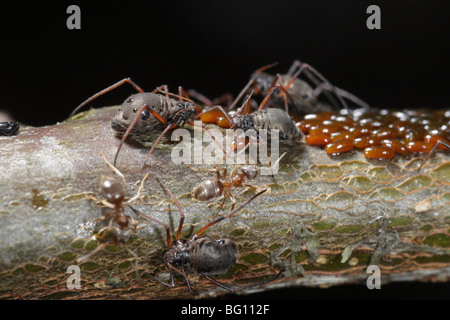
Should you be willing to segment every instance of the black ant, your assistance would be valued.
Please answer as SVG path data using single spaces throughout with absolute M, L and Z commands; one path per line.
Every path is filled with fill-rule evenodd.
M 231 191 L 231 189 L 246 186 L 253 188 L 253 186 L 245 185 L 244 182 L 254 180 L 257 176 L 261 168 L 254 165 L 246 165 L 242 166 L 236 166 L 231 173 L 229 178 L 227 178 L 227 168 L 223 168 L 223 173 L 221 178 L 220 170 L 216 169 L 212 170 L 217 172 L 217 179 L 209 179 L 202 182 L 192 190 L 192 194 L 193 198 L 200 201 L 206 201 L 223 195 L 223 200 L 220 208 L 222 208 L 226 200 L 226 196 L 230 197 L 233 203 L 231 209 L 233 209 L 236 202 L 235 197 Z M 287 153 L 283 153 L 269 169 L 273 174 L 273 169 L 278 167 L 279 162 Z M 191 168 L 193 171 L 199 171 L 195 169 Z
M 16 135 L 18 132 L 20 128 L 20 126 L 18 122 L 12 121 L 8 121 L 4 122 L 0 122 L 0 136 L 9 136 Z
M 268 280 L 235 288 L 223 284 L 211 277 L 212 276 L 223 274 L 236 263 L 238 255 L 238 249 L 236 244 L 230 239 L 221 239 L 217 240 L 207 237 L 198 238 L 202 233 L 210 227 L 230 217 L 239 211 L 245 206 L 266 191 L 266 189 L 254 195 L 243 204 L 234 210 L 225 215 L 219 217 L 203 227 L 188 241 L 184 241 L 180 239 L 185 216 L 178 202 L 172 193 L 156 177 L 156 179 L 165 192 L 170 196 L 175 203 L 180 213 L 180 220 L 176 236 L 176 244 L 172 244 L 170 231 L 168 226 L 156 219 L 151 217 L 140 211 L 130 207 L 134 212 L 144 217 L 161 225 L 165 228 L 169 250 L 164 254 L 164 261 L 168 268 L 170 273 L 170 282 L 168 283 L 152 277 L 153 280 L 168 287 L 175 288 L 175 282 L 174 272 L 179 273 L 184 279 L 191 294 L 196 294 L 193 289 L 188 279 L 187 274 L 192 273 L 203 276 L 210 281 L 220 287 L 229 291 L 234 292 L 261 285 L 271 282 L 281 275 L 281 271 L 276 275 Z
M 124 185 L 125 179 L 121 172 L 108 162 L 104 155 L 100 153 L 109 167 L 118 175 L 120 179 L 113 177 L 106 176 L 101 178 L 99 186 L 100 192 L 105 199 L 106 200 L 99 200 L 91 196 L 86 197 L 100 203 L 111 210 L 99 220 L 108 224 L 101 229 L 100 229 L 96 237 L 101 241 L 104 237 L 110 233 L 112 233 L 114 237 L 114 242 L 119 243 L 126 243 L 132 235 L 132 232 L 137 233 L 137 222 L 125 213 L 125 208 L 140 198 L 145 180 L 148 178 L 149 174 L 146 174 L 142 180 L 138 191 L 136 195 L 125 202 L 125 196 Z M 92 256 L 97 252 L 109 244 L 102 244 L 89 254 L 79 258 L 78 262 L 82 261 Z M 136 255 L 129 250 L 131 254 Z
M 261 67 L 252 74 L 248 83 L 229 107 L 230 110 L 234 108 L 237 103 L 252 86 L 256 94 L 261 94 L 265 95 L 278 84 L 282 92 L 278 95 L 274 95 L 270 100 L 275 106 L 281 106 L 284 102 L 285 111 L 288 112 L 288 106 L 289 102 L 296 108 L 293 111 L 299 115 L 324 111 L 330 111 L 330 107 L 319 103 L 318 99 L 319 95 L 323 92 L 334 107 L 338 108 L 342 107 L 350 112 L 350 110 L 344 98 L 365 109 L 369 108 L 368 104 L 352 94 L 331 84 L 327 79 L 314 68 L 308 64 L 295 60 L 291 66 L 287 74 L 282 75 L 278 74 L 275 76 L 264 71 L 276 65 L 276 63 Z M 317 87 L 314 90 L 309 83 L 298 78 L 302 73 L 306 75 L 311 82 Z M 334 94 L 339 103 L 334 99 L 330 92 Z
M 124 132 L 122 138 L 115 155 L 113 165 L 116 165 L 117 160 L 120 149 L 132 130 L 136 132 L 145 133 L 155 130 L 160 130 L 163 125 L 165 128 L 153 144 L 142 167 L 144 167 L 154 149 L 166 133 L 171 130 L 186 123 L 194 125 L 193 120 L 200 113 L 201 108 L 195 105 L 191 99 L 182 96 L 182 87 L 179 88 L 180 95 L 169 93 L 166 86 L 160 86 L 150 93 L 146 92 L 129 78 L 126 78 L 97 93 L 86 100 L 73 110 L 69 118 L 87 104 L 96 98 L 120 86 L 125 83 L 128 83 L 139 92 L 130 96 L 122 104 L 118 112 L 112 120 L 112 128 L 117 132 Z M 178 101 L 168 97 L 170 96 L 178 97 Z M 202 124 L 203 129 L 208 130 L 207 126 Z M 162 93 L 166 95 L 156 94 L 156 92 Z

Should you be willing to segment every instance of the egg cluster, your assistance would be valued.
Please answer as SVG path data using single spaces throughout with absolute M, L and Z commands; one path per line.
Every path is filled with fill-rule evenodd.
M 323 146 L 325 151 L 331 155 L 338 155 L 355 149 L 361 150 L 366 158 L 375 159 L 391 159 L 397 154 L 420 153 L 429 153 L 439 141 L 449 144 L 450 128 L 450 111 L 432 111 L 428 112 L 407 110 L 401 111 L 377 110 L 355 111 L 350 116 L 345 110 L 341 113 L 337 112 L 324 112 L 316 114 L 308 114 L 296 124 L 305 135 L 306 144 L 317 146 Z M 442 144 L 439 148 L 446 149 Z

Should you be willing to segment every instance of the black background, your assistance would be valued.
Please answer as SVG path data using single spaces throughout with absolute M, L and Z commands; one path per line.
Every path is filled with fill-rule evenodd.
M 447 1 L 271 1 L 226 1 L 109 1 L 104 3 L 60 1 L 54 4 L 30 3 L 17 3 L 1 8 L 1 60 L 0 109 L 10 111 L 15 119 L 31 125 L 53 124 L 66 118 L 73 108 L 94 93 L 125 77 L 130 77 L 147 90 L 153 90 L 157 85 L 168 84 L 171 91 L 176 91 L 180 84 L 185 88 L 194 88 L 212 98 L 227 92 L 236 95 L 246 83 L 252 71 L 261 66 L 274 62 L 280 62 L 273 72 L 285 73 L 295 58 L 310 63 L 336 85 L 357 95 L 376 107 L 440 108 L 447 107 L 450 66 L 450 8 Z M 92 107 L 119 104 L 133 91 L 128 85 L 93 102 Z M 381 30 L 370 30 L 366 28 L 367 8 L 371 3 L 381 7 Z M 77 4 L 81 9 L 81 30 L 67 30 L 67 6 Z
M 51 4 L 17 2 L 1 8 L 0 37 L 0 109 L 9 111 L 16 120 L 31 125 L 45 125 L 63 121 L 77 105 L 94 93 L 125 77 L 130 77 L 142 87 L 150 91 L 158 85 L 167 84 L 174 92 L 180 84 L 185 88 L 194 88 L 212 98 L 227 92 L 237 94 L 246 83 L 252 71 L 271 62 L 280 62 L 274 72 L 286 72 L 295 58 L 310 63 L 336 85 L 357 95 L 376 107 L 444 108 L 449 106 L 450 44 L 450 7 L 447 1 L 323 1 L 221 1 L 161 1 L 157 2 L 109 1 L 104 3 L 59 1 Z M 414 298 L 448 298 L 448 285 L 428 286 L 407 284 L 385 296 L 389 298 L 406 298 L 414 292 Z M 90 104 L 95 107 L 119 104 L 133 91 L 131 87 L 124 86 Z M 366 26 L 367 8 L 371 3 L 381 7 L 381 30 L 368 30 Z M 81 30 L 68 30 L 66 26 L 67 8 L 72 3 L 81 7 Z M 342 288 L 330 294 L 339 298 L 358 295 L 353 289 Z M 299 297 L 312 292 L 303 290 L 295 293 Z M 321 297 L 323 292 L 314 291 L 315 297 Z M 390 287 L 386 286 L 382 292 L 388 293 Z M 287 297 L 294 298 L 290 290 Z

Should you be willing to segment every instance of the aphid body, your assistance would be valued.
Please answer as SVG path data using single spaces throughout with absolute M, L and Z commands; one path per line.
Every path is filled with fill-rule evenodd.
M 302 137 L 302 133 L 295 124 L 291 117 L 283 110 L 275 108 L 269 108 L 267 109 L 262 109 L 251 113 L 247 115 L 236 114 L 232 119 L 232 124 L 236 128 L 242 129 L 245 132 L 252 130 L 258 132 L 262 129 L 266 129 L 269 134 L 275 129 L 279 131 L 279 135 L 280 139 L 288 141 L 297 141 Z
M 18 122 L 12 121 L 7 121 L 5 122 L 0 122 L 0 136 L 11 136 L 17 134 L 20 128 L 20 126 Z
M 191 122 L 200 110 L 199 106 L 194 106 L 193 101 L 182 96 L 169 93 L 166 86 L 162 86 L 157 88 L 152 92 L 147 93 L 129 78 L 125 78 L 109 87 L 104 89 L 90 97 L 73 110 L 70 116 L 74 115 L 77 111 L 96 98 L 116 88 L 125 83 L 128 83 L 139 92 L 131 96 L 126 99 L 118 112 L 113 118 L 111 124 L 112 128 L 117 132 L 124 132 L 122 139 L 117 149 L 113 164 L 116 165 L 118 155 L 123 144 L 133 129 L 135 133 L 147 134 L 165 128 L 155 141 L 145 160 L 144 165 L 156 146 L 165 134 L 170 130 L 187 122 Z M 168 97 L 174 96 L 179 98 L 179 101 Z M 155 94 L 160 91 L 166 95 Z M 181 95 L 182 89 L 180 86 L 180 93 Z

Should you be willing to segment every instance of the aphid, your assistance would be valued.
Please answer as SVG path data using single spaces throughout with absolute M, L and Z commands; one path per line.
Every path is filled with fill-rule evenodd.
M 0 122 L 0 136 L 9 136 L 16 135 L 18 132 L 20 128 L 20 126 L 18 122 L 12 121 L 9 121 L 5 122 Z
M 139 92 L 130 96 L 122 104 L 118 112 L 112 120 L 111 126 L 116 131 L 124 134 L 115 155 L 113 164 L 116 165 L 118 155 L 123 144 L 132 130 L 138 133 L 144 133 L 163 130 L 159 137 L 155 141 L 147 156 L 143 166 L 145 165 L 154 149 L 165 134 L 170 130 L 188 123 L 194 125 L 193 121 L 197 114 L 201 111 L 200 107 L 194 105 L 192 100 L 182 96 L 180 86 L 180 96 L 167 92 L 167 86 L 161 86 L 157 88 L 151 93 L 147 93 L 129 78 L 126 78 L 97 93 L 86 100 L 82 103 L 71 113 L 70 117 L 87 104 L 96 98 L 116 88 L 125 83 L 128 83 Z M 170 96 L 178 97 L 178 101 L 168 97 Z M 164 93 L 166 95 L 156 94 L 156 92 Z M 206 125 L 201 126 L 208 131 Z
M 246 165 L 242 166 L 237 166 L 231 173 L 229 178 L 227 178 L 227 168 L 224 167 L 222 177 L 219 169 L 215 169 L 217 175 L 216 179 L 209 179 L 202 182 L 192 190 L 192 194 L 193 198 L 203 202 L 223 195 L 223 200 L 220 208 L 222 208 L 225 202 L 227 196 L 230 197 L 233 203 L 231 209 L 234 208 L 236 201 L 231 189 L 246 186 L 253 188 L 253 186 L 244 184 L 245 182 L 253 180 L 257 177 L 258 173 L 261 169 L 255 165 Z M 287 153 L 283 153 L 271 167 L 270 169 L 277 168 L 279 162 Z
M 119 243 L 125 243 L 128 241 L 132 234 L 137 232 L 137 222 L 131 217 L 125 213 L 125 208 L 140 198 L 145 180 L 149 177 L 149 173 L 145 175 L 135 196 L 126 201 L 125 201 L 125 194 L 124 185 L 125 179 L 121 172 L 118 170 L 107 161 L 104 155 L 100 153 L 106 163 L 120 178 L 106 176 L 101 178 L 99 186 L 100 192 L 104 198 L 104 200 L 99 200 L 94 197 L 88 196 L 88 198 L 100 203 L 111 210 L 104 215 L 100 220 L 103 224 L 107 224 L 97 233 L 97 239 L 102 240 L 108 233 L 112 233 L 114 237 L 114 242 Z M 89 254 L 78 259 L 80 261 L 87 259 L 109 244 L 102 244 Z
M 290 104 L 294 107 L 291 111 L 299 115 L 331 110 L 330 106 L 319 102 L 319 97 L 322 93 L 326 95 L 331 104 L 337 109 L 343 108 L 349 110 L 348 106 L 344 98 L 365 109 L 369 109 L 369 105 L 354 95 L 333 85 L 322 75 L 318 71 L 308 64 L 295 60 L 287 73 L 282 75 L 278 74 L 275 76 L 264 71 L 276 65 L 276 63 L 261 67 L 252 74 L 248 83 L 230 106 L 231 110 L 235 105 L 252 86 L 256 94 L 266 95 L 274 87 L 279 83 L 281 91 L 280 94 L 273 95 L 270 101 L 273 105 L 278 106 L 284 105 L 285 111 L 288 112 L 288 105 Z M 299 78 L 300 74 L 305 74 L 308 79 L 315 85 L 315 89 L 307 82 Z
M 220 239 L 216 240 L 209 237 L 199 237 L 202 233 L 210 227 L 230 217 L 239 211 L 245 206 L 266 191 L 266 189 L 254 195 L 243 204 L 234 210 L 225 215 L 223 215 L 202 227 L 190 240 L 184 241 L 180 239 L 185 216 L 178 202 L 171 192 L 157 179 L 161 186 L 169 195 L 175 203 L 180 213 L 180 220 L 174 246 L 172 243 L 170 231 L 168 226 L 156 219 L 149 216 L 142 212 L 131 207 L 136 213 L 163 226 L 166 229 L 168 250 L 164 256 L 164 261 L 169 270 L 170 276 L 170 282 L 168 283 L 152 277 L 152 279 L 159 283 L 172 288 L 175 287 L 175 282 L 174 271 L 183 276 L 188 288 L 189 292 L 194 295 L 195 293 L 186 274 L 193 273 L 203 276 L 210 281 L 220 287 L 229 291 L 234 292 L 265 284 L 274 280 L 281 274 L 281 271 L 275 276 L 268 280 L 239 287 L 230 287 L 215 280 L 212 276 L 223 274 L 236 263 L 238 256 L 238 251 L 237 246 L 231 239 Z
M 209 119 L 209 112 L 220 114 L 225 121 L 221 126 L 233 129 L 241 129 L 245 132 L 251 131 L 256 134 L 257 139 L 258 137 L 258 131 L 262 129 L 267 129 L 269 134 L 274 129 L 279 131 L 279 138 L 289 142 L 295 142 L 302 138 L 302 134 L 289 114 L 280 109 L 273 108 L 263 109 L 267 102 L 276 91 L 282 87 L 278 84 L 273 88 L 261 103 L 257 111 L 249 113 L 249 102 L 253 92 L 248 95 L 241 108 L 234 113 L 231 118 L 223 109 L 221 106 L 214 106 L 200 113 L 198 116 L 203 122 L 216 122 L 220 118 L 217 114 L 211 119 Z

